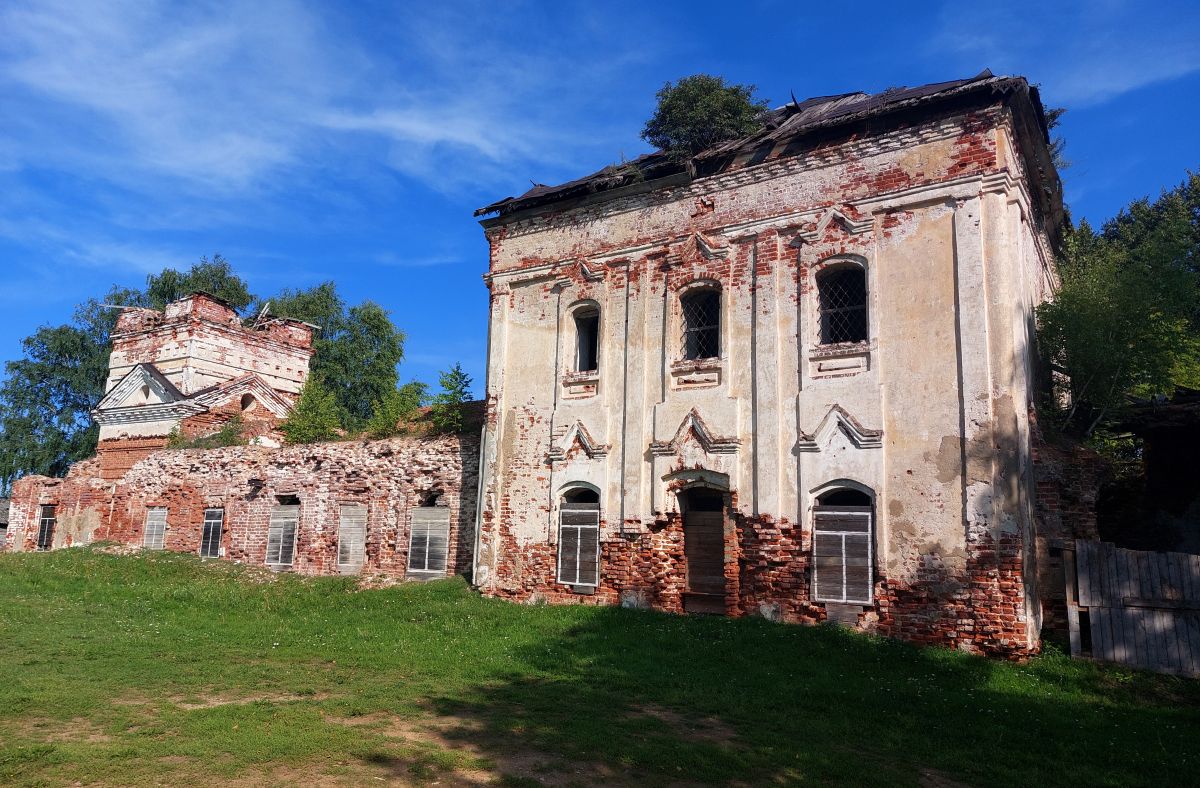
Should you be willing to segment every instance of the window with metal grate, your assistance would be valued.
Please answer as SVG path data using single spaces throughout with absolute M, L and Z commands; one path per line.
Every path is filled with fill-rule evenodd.
M 819 506 L 814 509 L 814 601 L 870 604 L 872 600 L 873 581 L 872 560 L 872 510 L 870 506 Z
M 339 529 L 338 562 L 340 570 L 352 572 L 360 570 L 365 561 L 365 544 L 367 517 L 367 508 L 362 504 L 341 504 L 339 511 Z
M 280 503 L 273 507 L 269 525 L 265 564 L 279 566 L 289 566 L 293 564 L 295 549 L 299 510 L 299 504 L 286 504 Z
M 694 360 L 718 357 L 720 353 L 720 291 L 713 289 L 704 289 L 684 296 L 681 300 L 683 335 L 683 357 L 687 360 Z
M 412 509 L 412 522 L 408 566 L 409 571 L 416 572 L 445 573 L 447 564 L 450 518 L 449 507 L 423 506 Z
M 821 272 L 817 278 L 819 301 L 821 344 L 835 344 L 868 341 L 865 269 L 852 265 L 834 268 Z
M 599 504 L 562 502 L 560 506 L 560 524 L 558 558 L 558 582 L 574 586 L 598 586 L 599 566 Z
M 144 532 L 144 547 L 153 550 L 162 550 L 164 546 L 167 511 L 166 507 L 152 507 L 147 510 Z
M 224 508 L 209 508 L 204 511 L 204 516 L 199 553 L 202 557 L 218 558 L 220 554 L 220 548 L 223 530 Z
M 39 526 L 36 549 L 42 551 L 51 549 L 53 545 L 55 526 L 56 528 L 56 509 L 54 505 L 41 505 L 39 512 Z

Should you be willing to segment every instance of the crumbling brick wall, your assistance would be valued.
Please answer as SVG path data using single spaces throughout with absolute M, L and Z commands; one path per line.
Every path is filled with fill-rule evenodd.
M 1069 634 L 1066 613 L 1066 584 L 1063 549 L 1071 548 L 1075 539 L 1099 540 L 1097 524 L 1097 504 L 1101 487 L 1111 472 L 1107 461 L 1094 451 L 1067 439 L 1048 440 L 1035 421 L 1034 438 L 1032 447 L 1035 487 L 1036 555 L 1044 634 L 1065 643 Z
M 167 507 L 164 549 L 186 552 L 199 551 L 205 508 L 223 508 L 225 523 L 221 546 L 224 558 L 254 564 L 264 564 L 270 513 L 279 495 L 296 496 L 301 502 L 294 571 L 309 574 L 338 574 L 338 506 L 346 502 L 367 506 L 366 559 L 362 571 L 402 577 L 406 574 L 412 510 L 436 491 L 451 513 L 447 574 L 470 574 L 475 533 L 478 439 L 466 435 L 325 443 L 275 449 L 251 446 L 206 450 L 161 450 L 139 461 L 114 482 L 100 477 L 98 459 L 76 464 L 66 478 L 27 477 L 15 483 L 13 495 L 14 525 L 9 534 L 10 549 L 29 550 L 36 548 L 38 508 L 43 504 L 55 505 L 58 522 L 54 538 L 54 547 L 106 540 L 142 546 L 148 507 Z

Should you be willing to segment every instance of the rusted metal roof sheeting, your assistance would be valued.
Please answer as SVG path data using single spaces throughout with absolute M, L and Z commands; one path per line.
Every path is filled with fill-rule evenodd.
M 646 154 L 621 165 L 612 165 L 590 175 L 555 186 L 537 184 L 519 197 L 509 197 L 476 210 L 476 216 L 498 213 L 502 215 L 572 197 L 610 190 L 621 186 L 685 172 L 692 168 L 707 172 L 715 165 L 715 171 L 722 169 L 738 155 L 748 153 L 770 143 L 776 143 L 816 131 L 914 108 L 934 105 L 955 97 L 978 91 L 1001 95 L 1017 90 L 1033 92 L 1035 106 L 1040 116 L 1042 110 L 1035 91 L 1023 77 L 996 77 L 987 70 L 974 77 L 913 87 L 893 88 L 874 95 L 860 92 L 810 98 L 769 111 L 764 119 L 764 128 L 752 135 L 718 144 L 698 154 L 687 163 L 675 160 L 662 152 Z M 1039 119 L 1044 142 L 1049 142 L 1044 116 Z

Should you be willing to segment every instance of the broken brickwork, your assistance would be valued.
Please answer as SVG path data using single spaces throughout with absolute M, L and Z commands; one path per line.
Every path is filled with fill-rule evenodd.
M 195 293 L 167 305 L 164 310 L 126 308 L 119 316 L 112 335 L 113 346 L 105 395 L 93 413 L 100 429 L 98 450 L 103 478 L 116 481 L 138 461 L 166 445 L 172 432 L 191 438 L 218 431 L 235 414 L 243 421 L 245 437 L 271 446 L 280 444 L 274 430 L 290 411 L 307 376 L 312 350 L 313 327 L 299 321 L 265 316 L 246 326 L 233 308 L 219 299 L 204 293 Z
M 630 605 L 810 622 L 830 619 L 914 641 L 1015 656 L 1036 652 L 1040 625 L 1029 409 L 1033 388 L 1033 311 L 1055 286 L 1051 251 L 1061 215 L 1061 189 L 1049 159 L 1045 123 L 1035 92 L 1023 79 L 983 75 L 971 81 L 804 101 L 772 111 L 762 132 L 703 152 L 685 167 L 658 153 L 558 187 L 540 186 L 480 210 L 490 247 L 490 348 L 477 581 L 484 592 L 513 599 Z
M 296 501 L 300 507 L 294 559 L 287 569 L 306 574 L 338 574 L 349 570 L 338 561 L 341 506 L 360 503 L 366 510 L 365 547 L 362 564 L 351 571 L 406 577 L 414 509 L 430 505 L 448 510 L 449 526 L 444 575 L 471 573 L 476 507 L 478 440 L 468 435 L 326 443 L 280 448 L 249 446 L 207 450 L 161 450 L 146 456 L 116 480 L 102 479 L 97 458 L 74 465 L 66 478 L 25 477 L 14 484 L 9 549 L 32 550 L 37 546 L 40 507 L 53 506 L 56 520 L 52 548 L 103 540 L 144 546 L 148 508 L 161 507 L 167 509 L 163 549 L 195 553 L 200 549 L 206 510 L 222 509 L 223 527 L 219 548 L 220 558 L 258 565 L 265 564 L 270 518 L 279 501 Z

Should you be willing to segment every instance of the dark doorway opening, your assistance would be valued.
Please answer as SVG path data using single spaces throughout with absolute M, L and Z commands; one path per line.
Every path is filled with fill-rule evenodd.
M 682 493 L 679 498 L 683 514 L 686 584 L 683 606 L 687 613 L 724 614 L 726 589 L 725 566 L 725 495 L 718 491 L 698 488 Z

